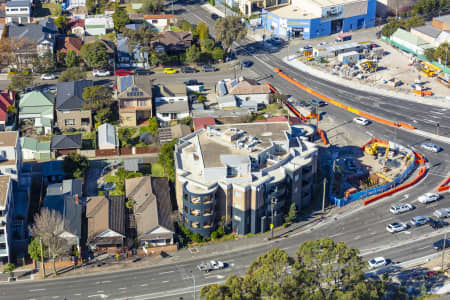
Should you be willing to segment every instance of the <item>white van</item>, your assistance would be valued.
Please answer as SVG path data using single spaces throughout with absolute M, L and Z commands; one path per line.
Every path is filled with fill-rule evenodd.
M 435 217 L 440 218 L 446 218 L 450 217 L 450 208 L 443 208 L 436 210 L 433 214 Z

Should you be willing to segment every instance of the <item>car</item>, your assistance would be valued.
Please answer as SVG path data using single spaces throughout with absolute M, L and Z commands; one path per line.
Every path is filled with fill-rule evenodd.
M 206 72 L 215 72 L 216 70 L 216 68 L 210 65 L 203 65 L 202 68 L 203 71 Z
M 434 211 L 433 215 L 439 219 L 446 218 L 450 217 L 450 208 L 442 208 Z
M 184 73 L 194 73 L 198 72 L 198 70 L 194 68 L 186 66 L 185 66 L 181 68 L 181 72 Z
M 300 107 L 306 107 L 310 106 L 310 104 L 304 101 L 297 101 L 296 104 L 297 105 Z
M 435 220 L 430 218 L 429 223 L 428 223 L 433 229 L 437 229 L 441 228 L 445 226 L 445 223 L 439 220 Z
M 419 202 L 425 204 L 430 203 L 436 201 L 440 199 L 440 195 L 436 193 L 425 193 L 425 194 L 420 196 L 418 199 Z
M 408 228 L 407 224 L 397 222 L 393 222 L 395 223 L 388 224 L 386 228 L 387 231 L 393 233 L 400 232 L 407 229 Z
M 416 216 L 411 219 L 410 222 L 413 226 L 420 226 L 425 224 L 429 222 L 429 218 L 428 217 L 420 216 Z
M 52 80 L 56 79 L 56 76 L 52 74 L 46 73 L 45 73 L 41 75 L 40 78 L 42 80 Z
M 386 259 L 382 257 L 377 257 L 368 261 L 369 267 L 369 269 L 374 269 L 378 268 L 382 266 L 385 266 L 387 263 Z
M 96 77 L 103 77 L 110 76 L 111 74 L 111 72 L 107 70 L 100 70 L 94 69 L 93 72 L 93 76 Z
M 198 269 L 205 272 L 208 272 L 212 270 L 217 270 L 225 268 L 225 263 L 224 263 L 220 261 L 212 260 L 206 263 L 202 263 L 197 266 Z
M 365 126 L 369 124 L 370 123 L 369 120 L 366 119 L 361 117 L 357 117 L 353 119 L 353 122 L 357 124 Z
M 438 251 L 443 249 L 444 247 L 444 240 L 445 242 L 445 248 L 446 248 L 450 247 L 450 238 L 445 239 L 447 240 L 441 239 L 439 240 L 434 243 L 433 244 L 432 248 Z
M 200 85 L 202 84 L 195 79 L 190 79 L 192 80 L 188 80 L 183 83 L 186 85 Z
M 310 99 L 310 103 L 315 106 L 319 106 L 320 107 L 326 105 L 326 102 L 318 99 Z
M 165 68 L 164 67 L 163 73 L 166 74 L 173 74 L 177 73 L 177 70 L 173 68 L 169 67 Z
M 124 76 L 131 75 L 131 71 L 123 69 L 119 69 L 115 70 L 114 74 L 118 76 Z
M 150 75 L 153 73 L 149 70 L 145 69 L 136 69 L 135 72 L 137 75 Z
M 441 151 L 441 147 L 432 143 L 423 143 L 419 146 L 423 149 L 431 152 L 437 153 L 437 152 Z
M 278 45 L 282 43 L 282 39 L 278 38 L 280 37 L 275 36 L 271 36 L 271 39 L 270 37 L 269 42 L 275 45 Z
M 241 65 L 245 68 L 246 68 L 250 67 L 253 63 L 253 62 L 249 60 L 245 60 L 241 62 Z
M 211 17 L 213 20 L 218 20 L 216 19 L 220 18 L 217 14 L 213 13 L 212 12 Z
M 398 214 L 409 211 L 415 208 L 410 204 L 408 203 L 396 203 L 392 205 L 390 209 L 390 212 L 395 215 Z

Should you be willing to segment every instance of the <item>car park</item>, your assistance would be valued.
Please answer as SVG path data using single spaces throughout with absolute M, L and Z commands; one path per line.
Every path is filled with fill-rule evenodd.
M 428 224 L 434 229 L 437 229 L 442 228 L 446 225 L 443 221 L 431 219 L 431 217 Z
M 195 79 L 190 79 L 192 80 L 188 80 L 183 83 L 186 85 L 200 85 L 202 84 Z
M 420 216 L 415 216 L 417 217 L 413 217 L 410 222 L 413 226 L 421 226 L 429 222 L 429 218 L 428 217 Z
M 194 68 L 186 66 L 184 66 L 181 68 L 181 72 L 184 73 L 194 73 L 198 72 L 198 70 Z
M 437 153 L 437 152 L 441 151 L 441 147 L 432 143 L 423 143 L 419 146 L 423 149 L 431 152 Z
M 124 76 L 131 75 L 131 71 L 123 69 L 119 69 L 115 70 L 114 74 L 118 76 Z
M 210 65 L 203 65 L 202 68 L 203 71 L 206 72 L 215 72 L 216 70 L 216 68 Z
M 414 209 L 414 208 L 411 204 L 407 203 L 396 203 L 392 205 L 390 209 L 390 212 L 395 215 L 398 214 L 409 211 Z
M 357 124 L 365 126 L 369 124 L 369 120 L 366 119 L 361 117 L 357 117 L 353 119 L 353 122 Z
M 96 77 L 103 77 L 110 76 L 111 72 L 107 70 L 100 70 L 94 69 L 93 72 L 93 76 Z
M 395 222 L 394 223 L 388 224 L 386 228 L 387 231 L 393 233 L 400 232 L 407 229 L 408 227 L 408 225 L 403 223 Z
M 40 78 L 42 80 L 52 80 L 56 79 L 56 76 L 53 74 L 45 73 L 41 75 Z
M 320 107 L 326 105 L 326 102 L 318 99 L 313 99 L 315 98 L 311 99 L 310 98 L 310 103 L 315 106 L 319 106 Z
M 369 267 L 369 269 L 375 269 L 386 265 L 387 263 L 386 259 L 382 257 L 377 257 L 368 261 Z
M 436 193 L 425 193 L 425 194 L 420 196 L 418 199 L 419 202 L 425 204 L 430 203 L 436 201 L 440 199 L 440 195 Z
M 439 219 L 446 218 L 450 217 L 450 208 L 442 208 L 434 211 L 433 215 Z
M 173 74 L 177 73 L 177 70 L 173 68 L 169 67 L 165 68 L 164 67 L 163 73 L 166 74 Z
M 253 63 L 253 62 L 249 60 L 245 60 L 241 62 L 241 65 L 245 68 L 246 68 L 250 67 Z
M 445 239 L 447 240 L 441 239 L 439 240 L 434 243 L 433 244 L 432 248 L 438 251 L 443 249 L 446 248 L 450 247 L 450 238 Z

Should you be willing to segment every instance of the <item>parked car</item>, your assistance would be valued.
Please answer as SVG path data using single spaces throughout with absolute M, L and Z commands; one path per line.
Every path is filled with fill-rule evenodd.
M 369 120 L 366 119 L 361 117 L 357 117 L 353 119 L 353 122 L 357 124 L 365 126 L 369 124 L 370 123 Z
M 444 227 L 445 225 L 445 223 L 444 222 L 439 220 L 435 220 L 430 218 L 430 220 L 428 224 L 434 229 L 438 229 Z
M 445 242 L 445 248 L 446 248 L 450 247 L 450 238 L 445 239 L 447 240 L 441 239 L 439 240 L 434 243 L 433 244 L 433 249 L 438 250 L 438 251 L 443 249 L 444 247 L 444 240 Z
M 275 45 L 279 45 L 282 44 L 283 40 L 276 36 L 271 36 L 271 39 L 270 37 L 269 42 Z
M 421 203 L 425 204 L 430 203 L 436 201 L 440 199 L 440 195 L 436 193 L 425 193 L 425 194 L 419 197 L 418 200 Z
M 414 208 L 411 204 L 407 203 L 396 203 L 392 205 L 390 209 L 390 212 L 395 215 L 398 214 L 409 211 L 414 209 Z
M 436 153 L 440 151 L 441 149 L 441 147 L 432 143 L 423 143 L 419 146 L 422 148 L 428 151 Z
M 410 222 L 413 226 L 420 226 L 425 224 L 429 222 L 429 218 L 428 217 L 420 216 L 415 216 L 417 217 L 413 217 Z
M 450 217 L 450 208 L 440 208 L 442 209 L 438 209 L 432 214 L 439 219 L 446 218 Z
M 210 65 L 203 65 L 202 68 L 203 71 L 206 72 L 215 72 L 216 70 L 216 68 Z
M 124 76 L 131 75 L 131 71 L 123 69 L 117 69 L 114 74 L 118 76 Z
M 93 76 L 96 77 L 103 77 L 110 76 L 111 72 L 107 70 L 100 70 L 94 69 L 93 72 Z
M 212 12 L 211 17 L 213 20 L 217 20 L 219 17 L 217 14 L 213 13 Z
M 387 231 L 393 233 L 400 232 L 407 229 L 408 227 L 408 225 L 403 223 L 395 222 L 394 223 L 388 224 L 386 228 Z
M 315 106 L 319 106 L 320 107 L 326 105 L 326 102 L 318 99 L 313 99 L 315 98 L 311 99 L 310 98 L 310 103 Z
M 56 76 L 53 74 L 45 73 L 41 75 L 40 78 L 42 80 L 52 80 L 56 79 Z
M 177 73 L 177 70 L 173 68 L 169 67 L 165 68 L 164 67 L 163 73 L 166 74 L 173 74 Z
M 194 68 L 186 66 L 184 66 L 181 68 L 181 72 L 184 73 L 194 73 L 198 72 L 198 70 Z
M 241 65 L 245 68 L 246 68 L 250 67 L 253 63 L 253 62 L 249 60 L 245 60 L 241 62 Z
M 377 257 L 368 261 L 369 267 L 369 269 L 374 269 L 378 268 L 382 266 L 385 266 L 387 263 L 386 259 L 382 257 Z
M 150 75 L 153 73 L 149 70 L 145 69 L 136 69 L 135 72 L 137 75 Z
M 183 83 L 186 85 L 198 85 L 202 84 L 195 79 L 190 79 L 192 80 L 188 80 Z

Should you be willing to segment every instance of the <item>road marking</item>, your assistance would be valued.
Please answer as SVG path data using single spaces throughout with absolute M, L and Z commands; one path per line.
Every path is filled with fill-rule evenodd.
M 394 219 L 394 217 L 390 217 L 385 219 L 384 219 L 380 221 L 379 222 L 379 223 L 383 223 L 390 220 Z
M 144 287 L 148 286 L 148 284 L 142 284 L 139 286 Z
M 78 294 L 74 294 L 74 296 L 81 296 L 81 294 L 77 293 Z
M 164 281 L 161 282 L 163 283 L 168 283 L 170 281 L 168 280 Z
M 419 248 L 416 249 L 416 251 L 422 250 L 430 247 L 431 246 L 427 245 L 426 246 Z
M 162 274 L 167 274 L 175 272 L 175 270 L 170 271 L 158 273 L 161 275 Z
M 330 235 L 329 238 L 337 237 L 337 236 L 345 234 L 342 232 L 332 235 Z
M 52 299 L 56 299 L 60 297 L 58 296 L 53 296 Z
M 103 290 L 99 290 L 99 291 L 96 292 L 98 293 L 103 293 L 104 291 Z
M 34 289 L 28 291 L 30 292 L 44 291 L 47 289 L 43 288 L 39 288 L 41 289 Z
M 89 295 L 88 298 L 95 298 L 100 297 L 98 298 L 104 299 L 108 298 L 108 296 L 104 294 L 96 294 L 92 295 Z
M 111 283 L 113 281 L 108 281 L 110 280 L 106 281 L 102 281 L 102 284 L 107 283 Z
M 128 288 L 125 287 L 121 287 L 123 288 L 117 288 L 120 290 L 126 290 Z
M 403 231 L 403 233 L 407 234 L 411 234 L 411 232 L 409 231 Z

